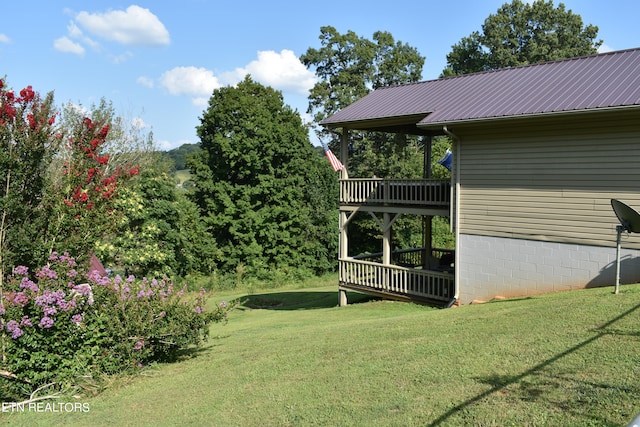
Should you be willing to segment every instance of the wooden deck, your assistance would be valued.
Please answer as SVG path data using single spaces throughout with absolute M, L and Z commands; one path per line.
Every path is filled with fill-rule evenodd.
M 358 178 L 340 180 L 340 205 L 377 205 L 446 207 L 450 204 L 451 196 L 451 185 L 449 179 L 381 179 L 377 178 L 363 179 Z
M 375 295 L 402 300 L 422 302 L 438 305 L 445 305 L 451 303 L 455 294 L 454 265 L 448 262 L 423 268 L 423 248 L 394 251 L 392 255 L 393 265 L 385 265 L 381 263 L 381 254 L 371 254 L 353 258 L 339 260 L 339 283 L 342 288 Z M 433 249 L 431 258 L 439 260 L 453 260 L 454 251 L 449 249 Z

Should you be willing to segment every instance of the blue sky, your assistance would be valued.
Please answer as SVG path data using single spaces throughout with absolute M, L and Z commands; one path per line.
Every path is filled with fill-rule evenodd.
M 89 106 L 103 98 L 112 102 L 119 114 L 154 134 L 154 139 L 159 149 L 172 149 L 184 143 L 198 143 L 195 128 L 213 90 L 218 87 L 235 84 L 248 74 L 261 83 L 282 91 L 286 103 L 303 114 L 307 107 L 307 93 L 315 76 L 296 59 L 310 47 L 319 48 L 320 26 L 332 25 L 341 33 L 352 30 L 360 36 L 371 38 L 375 30 L 389 31 L 395 39 L 415 47 L 426 59 L 423 80 L 436 79 L 444 67 L 451 46 L 481 27 L 484 20 L 507 0 L 420 0 L 370 1 L 326 0 L 321 2 L 181 0 L 177 2 L 145 0 L 60 0 L 43 2 L 3 1 L 0 24 L 0 78 L 6 76 L 10 86 L 17 90 L 29 85 L 42 94 L 54 91 L 57 104 L 71 102 Z M 584 23 L 598 25 L 604 51 L 640 47 L 640 31 L 637 27 L 640 5 L 637 0 L 564 0 L 565 6 L 583 17 Z

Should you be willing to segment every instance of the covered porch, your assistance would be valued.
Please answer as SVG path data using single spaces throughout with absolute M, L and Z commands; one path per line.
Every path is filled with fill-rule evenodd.
M 340 246 L 339 269 L 339 301 L 341 306 L 347 305 L 347 290 L 390 299 L 416 302 L 440 306 L 450 306 L 456 302 L 455 269 L 455 249 L 434 248 L 432 242 L 432 221 L 435 216 L 449 217 L 453 197 L 451 179 L 429 179 L 427 171 L 427 177 L 420 179 L 340 178 Z M 349 243 L 349 224 L 356 213 L 367 213 L 372 217 L 380 230 L 382 250 L 378 253 L 349 255 L 348 251 Z M 422 218 L 422 247 L 399 250 L 393 249 L 392 240 L 394 222 L 403 215 L 413 215 Z

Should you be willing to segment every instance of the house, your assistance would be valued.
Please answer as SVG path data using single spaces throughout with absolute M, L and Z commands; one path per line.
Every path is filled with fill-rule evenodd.
M 340 155 L 347 168 L 341 174 L 339 280 L 340 304 L 346 304 L 346 290 L 354 290 L 394 298 L 434 302 L 445 305 L 590 287 L 614 285 L 615 275 L 617 218 L 611 207 L 612 197 L 640 209 L 640 49 L 626 50 L 378 89 L 324 120 L 322 126 L 342 131 Z M 347 176 L 349 132 L 353 130 L 381 131 L 425 136 L 448 135 L 452 138 L 452 178 L 446 184 L 426 178 L 421 180 L 367 179 Z M 422 215 L 429 234 L 429 219 L 436 215 L 448 216 L 457 240 L 452 264 L 434 265 L 445 256 L 429 246 L 430 238 L 425 234 L 425 246 L 412 252 L 418 259 L 403 263 L 389 245 L 393 222 L 398 215 Z M 378 258 L 362 259 L 347 253 L 349 219 L 357 212 L 369 212 L 378 222 L 383 233 L 382 253 Z M 640 235 L 626 234 L 622 238 L 621 283 L 640 282 Z

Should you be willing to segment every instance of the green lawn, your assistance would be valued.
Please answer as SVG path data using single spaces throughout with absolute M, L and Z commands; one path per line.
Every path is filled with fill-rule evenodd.
M 1 419 L 8 425 L 262 426 L 510 426 L 625 426 L 640 410 L 640 285 L 624 286 L 620 295 L 613 295 L 611 288 L 575 291 L 441 310 L 407 303 L 361 300 L 343 309 L 336 307 L 337 293 L 334 276 L 314 288 L 255 291 L 247 297 L 246 305 L 232 314 L 229 325 L 213 325 L 211 339 L 203 349 L 180 363 L 161 366 L 127 382 L 115 385 L 94 398 L 78 400 L 89 404 L 90 412 L 4 414 Z M 212 303 L 233 297 L 221 294 L 214 296 Z
M 177 185 L 181 187 L 183 186 L 185 182 L 191 179 L 190 169 L 185 169 L 183 170 L 179 170 L 175 171 L 174 176 L 177 182 Z

